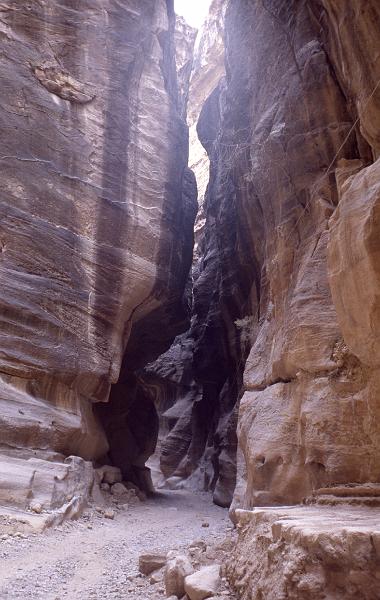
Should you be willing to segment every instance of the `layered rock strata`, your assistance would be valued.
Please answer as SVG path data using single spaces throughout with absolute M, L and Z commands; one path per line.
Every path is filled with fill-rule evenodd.
M 228 576 L 242 598 L 377 598 L 380 592 L 376 574 L 380 562 L 375 538 L 378 534 L 379 430 L 377 331 L 378 296 L 377 292 L 378 248 L 377 205 L 379 200 L 380 32 L 380 10 L 377 3 L 335 2 L 328 0 L 307 2 L 267 0 L 263 2 L 229 2 L 226 15 L 226 84 L 218 98 L 220 120 L 212 144 L 223 178 L 216 189 L 226 211 L 233 198 L 240 221 L 246 224 L 233 251 L 245 242 L 251 277 L 250 310 L 241 322 L 251 345 L 244 373 L 245 392 L 239 406 L 237 482 L 232 509 L 284 505 L 245 513 L 231 511 L 240 531 L 237 545 L 228 567 Z M 305 500 L 308 506 L 288 508 Z
M 379 6 L 370 1 L 362 11 L 355 2 L 278 2 L 274 0 L 263 2 L 233 2 L 228 5 L 226 20 L 227 84 L 221 97 L 222 117 L 216 149 L 225 180 L 220 188 L 225 205 L 235 198 L 239 218 L 246 226 L 237 243 L 246 242 L 252 274 L 251 311 L 246 328 L 252 344 L 244 375 L 245 391 L 239 410 L 239 477 L 234 504 L 246 507 L 299 502 L 317 488 L 344 483 L 379 482 L 379 439 L 377 391 L 379 387 L 375 345 L 371 344 L 371 335 L 376 337 L 375 284 L 376 242 L 372 242 L 376 226 L 377 173 L 380 71 Z
M 227 565 L 227 574 L 241 600 L 258 600 L 265 598 L 296 600 L 317 600 L 323 598 L 331 598 L 335 600 L 375 600 L 380 594 L 378 571 L 380 559 L 380 522 L 375 511 L 363 508 L 318 509 L 301 507 L 257 509 L 253 511 L 238 511 L 239 541 Z
M 225 22 L 226 80 L 221 80 L 204 104 L 198 124 L 198 135 L 211 160 L 210 177 L 204 205 L 204 227 L 199 239 L 199 260 L 195 267 L 191 328 L 149 372 L 169 430 L 162 447 L 161 466 L 171 485 L 182 485 L 183 481 L 213 489 L 215 501 L 228 505 L 234 483 L 236 403 L 245 391 L 239 405 L 237 479 L 232 508 L 298 504 L 305 500 L 311 507 L 256 511 L 240 537 L 228 574 L 245 597 L 336 598 L 376 598 L 379 592 L 375 575 L 380 560 L 370 533 L 378 531 L 377 496 L 370 490 L 380 479 L 379 463 L 378 342 L 378 243 L 380 76 L 380 10 L 376 2 L 292 1 L 269 0 L 249 2 L 239 0 L 227 3 Z M 346 504 L 369 507 L 351 514 Z M 349 558 L 339 550 L 346 542 L 351 549 Z M 323 521 L 336 524 L 335 532 L 324 526 Z
M 130 435 L 129 424 L 119 420 L 116 433 L 109 425 L 118 398 L 125 392 L 127 406 L 129 390 L 116 386 L 111 396 L 114 400 L 95 417 L 92 403 L 108 402 L 111 386 L 118 383 L 122 365 L 121 387 L 133 377 L 133 371 L 165 350 L 177 333 L 186 327 L 186 310 L 182 298 L 191 261 L 195 199 L 194 180 L 187 169 L 188 134 L 178 93 L 174 41 L 175 18 L 172 1 L 114 2 L 110 1 L 58 2 L 17 3 L 5 0 L 0 8 L 1 54 L 1 151 L 0 291 L 1 345 L 0 415 L 1 488 L 12 491 L 0 501 L 27 509 L 33 499 L 40 498 L 39 471 L 60 478 L 66 456 L 75 455 L 93 461 L 105 455 L 119 456 L 119 437 L 133 448 L 131 463 L 142 465 L 147 442 L 139 428 Z M 51 506 L 44 496 L 42 505 Z

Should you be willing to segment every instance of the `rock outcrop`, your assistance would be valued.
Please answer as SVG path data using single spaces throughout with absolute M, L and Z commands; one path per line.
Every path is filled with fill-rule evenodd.
M 216 356 L 222 374 L 228 369 L 221 358 L 226 323 L 235 321 L 250 347 L 243 378 L 244 395 L 239 403 L 237 477 L 232 514 L 240 529 L 238 544 L 229 565 L 229 578 L 243 598 L 377 598 L 380 590 L 375 575 L 380 560 L 374 546 L 378 528 L 378 515 L 373 508 L 379 501 L 371 486 L 380 482 L 379 458 L 378 291 L 378 244 L 380 76 L 380 9 L 377 2 L 336 2 L 328 0 L 244 2 L 228 2 L 225 23 L 226 79 L 206 102 L 197 129 L 211 159 L 211 176 L 205 205 L 204 284 L 193 293 L 210 288 L 213 293 L 199 315 L 209 327 L 212 314 L 217 322 L 211 344 L 209 331 L 195 351 L 196 361 L 213 374 L 212 357 Z M 248 513 L 249 524 L 235 509 L 300 504 L 304 499 L 313 505 L 295 509 L 258 509 Z M 360 507 L 357 514 L 348 510 L 348 503 Z M 334 523 L 327 532 L 324 520 Z
M 227 506 L 233 491 L 236 443 L 234 422 L 239 404 L 237 470 L 232 516 L 235 508 L 297 504 L 305 500 L 318 506 L 288 516 L 300 522 L 297 536 L 289 525 L 279 541 L 271 528 L 281 513 L 255 512 L 247 536 L 240 539 L 230 573 L 241 585 L 246 597 L 317 597 L 322 588 L 329 589 L 329 556 L 320 556 L 316 578 L 305 576 L 287 583 L 286 569 L 277 577 L 276 561 L 282 549 L 301 560 L 306 574 L 315 566 L 313 549 L 305 548 L 309 520 L 326 514 L 319 505 L 338 505 L 342 510 L 337 538 L 344 541 L 346 524 L 361 539 L 361 525 L 345 513 L 344 504 L 375 506 L 379 499 L 363 494 L 379 481 L 379 378 L 378 239 L 380 95 L 380 8 L 374 0 L 361 5 L 353 0 L 343 3 L 332 0 L 252 1 L 236 0 L 226 3 L 225 28 L 226 79 L 221 78 L 205 102 L 196 129 L 210 160 L 210 177 L 203 207 L 204 218 L 195 260 L 191 327 L 149 371 L 169 432 L 162 446 L 161 465 L 170 485 L 199 485 L 214 490 L 214 500 Z M 363 576 L 373 577 L 378 559 L 372 550 L 357 570 L 342 556 L 337 557 L 341 581 L 350 573 L 347 590 L 337 581 L 336 597 L 377 596 L 363 593 Z M 260 557 L 263 535 L 269 550 L 267 568 Z M 252 563 L 250 543 L 255 547 L 257 561 Z M 253 574 L 263 572 L 262 583 L 253 579 Z M 315 535 L 327 538 L 322 526 Z M 341 544 L 333 536 L 325 544 Z
M 239 412 L 238 478 L 234 504 L 238 506 L 297 503 L 320 487 L 340 483 L 378 481 L 380 476 L 377 462 L 379 432 L 376 399 L 379 382 L 375 368 L 377 364 L 377 243 L 376 204 L 378 197 L 377 173 L 380 77 L 377 5 L 370 3 L 362 13 L 353 1 L 340 8 L 334 1 L 283 2 L 214 2 L 198 52 L 190 92 L 191 100 L 206 97 L 206 75 L 196 66 L 203 65 L 213 87 L 203 106 L 196 129 L 211 162 L 208 189 L 197 219 L 191 328 L 149 372 L 170 431 L 162 445 L 161 468 L 173 485 L 182 485 L 183 480 L 214 490 L 215 501 L 228 506 L 234 487 L 236 404 L 245 389 Z M 223 75 L 218 34 L 223 29 L 225 8 L 226 80 Z M 205 164 L 202 160 L 193 163 L 202 183 Z M 190 106 L 190 119 L 196 109 Z
M 92 462 L 109 453 L 114 462 L 130 453 L 124 471 L 137 471 L 155 444 L 150 430 L 147 442 L 142 424 L 146 413 L 131 425 L 135 399 L 134 371 L 167 349 L 175 335 L 186 328 L 188 319 L 183 294 L 191 262 L 195 205 L 195 183 L 188 169 L 188 133 L 178 92 L 175 62 L 175 18 L 172 1 L 115 2 L 105 1 L 20 3 L 6 0 L 0 6 L 1 55 L 1 136 L 0 307 L 1 320 L 0 389 L 0 489 L 13 489 L 17 498 L 0 496 L 2 501 L 25 509 L 40 496 L 39 476 L 52 477 L 51 492 L 55 477 L 66 480 L 65 456 L 75 455 Z M 111 400 L 94 415 L 93 403 L 107 403 L 112 385 Z M 146 411 L 154 421 L 154 409 L 147 404 Z M 51 507 L 51 501 L 42 497 L 44 507 Z
M 252 310 L 248 330 L 252 344 L 244 375 L 245 394 L 239 410 L 239 480 L 234 503 L 245 506 L 297 503 L 318 487 L 344 483 L 379 482 L 378 451 L 379 430 L 376 391 L 379 385 L 374 346 L 370 344 L 370 328 L 376 338 L 375 296 L 376 276 L 371 265 L 376 261 L 376 243 L 370 241 L 377 231 L 374 204 L 379 197 L 376 182 L 379 131 L 372 124 L 380 121 L 379 7 L 370 1 L 362 12 L 355 2 L 289 2 L 286 6 L 275 0 L 262 3 L 233 2 L 227 8 L 226 27 L 227 86 L 224 93 L 218 152 L 220 169 L 224 168 L 225 180 L 221 189 L 226 203 L 235 196 L 238 215 L 247 225 L 243 236 L 252 258 L 251 271 L 255 270 L 251 296 Z M 231 144 L 229 155 L 225 156 L 224 146 Z M 241 54 L 250 58 L 241 62 Z
M 375 600 L 380 595 L 380 583 L 377 575 L 380 558 L 380 522 L 375 511 L 358 508 L 335 509 L 331 508 L 318 509 L 299 507 L 257 509 L 253 512 L 247 511 L 238 511 L 239 541 L 228 562 L 227 573 L 241 600 L 259 600 L 263 598 L 298 600 L 316 600 L 322 598 L 332 598 L 336 600 Z

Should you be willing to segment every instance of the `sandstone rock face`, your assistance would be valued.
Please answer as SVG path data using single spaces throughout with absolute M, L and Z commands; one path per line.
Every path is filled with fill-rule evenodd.
M 106 454 L 124 455 L 118 443 L 124 422 L 120 423 L 116 434 L 109 425 L 112 406 L 101 414 L 107 437 L 97 415 L 93 415 L 92 402 L 107 402 L 112 384 L 117 384 L 122 364 L 121 386 L 132 377 L 133 371 L 167 349 L 175 335 L 185 327 L 187 317 L 182 298 L 192 255 L 192 231 L 195 209 L 194 182 L 187 169 L 188 135 L 177 87 L 174 41 L 175 17 L 171 1 L 113 2 L 109 1 L 59 2 L 17 3 L 7 0 L 0 6 L 1 54 L 0 58 L 1 96 L 0 290 L 1 338 L 0 371 L 0 447 L 1 465 L 14 464 L 13 476 L 22 478 L 26 468 L 32 478 L 38 469 L 30 460 L 57 464 L 57 477 L 62 469 L 61 462 L 71 453 L 92 461 Z M 133 446 L 140 467 L 147 450 L 144 440 L 137 446 L 124 428 L 124 443 Z M 116 405 L 123 390 L 115 386 Z M 158 321 L 161 332 L 157 336 L 153 324 Z M 2 473 L 7 481 L 7 466 Z
M 189 91 L 194 59 L 194 47 L 197 35 L 197 30 L 189 26 L 183 17 L 176 15 L 175 38 L 175 46 L 176 66 L 179 92 L 179 96 L 182 112 L 182 117 L 186 120 L 187 116 Z
M 207 382 L 194 404 L 199 410 L 208 389 L 207 418 L 203 412 L 200 421 L 217 420 L 220 432 L 226 398 L 231 412 L 242 392 L 238 420 L 237 481 L 231 513 L 239 528 L 239 539 L 227 570 L 229 579 L 242 599 L 281 598 L 377 598 L 380 592 L 376 574 L 379 562 L 376 546 L 378 519 L 379 447 L 379 273 L 379 228 L 380 8 L 377 2 L 336 2 L 332 0 L 228 2 L 225 20 L 226 77 L 206 101 L 197 128 L 211 161 L 210 179 L 204 207 L 205 223 L 200 249 L 199 276 L 195 284 L 192 344 L 194 381 Z M 205 454 L 205 471 L 220 482 L 224 455 L 234 464 L 234 445 L 226 452 Z M 257 510 L 243 514 L 234 508 L 299 504 L 305 497 L 309 506 Z M 189 450 L 197 434 L 193 414 L 186 414 Z M 216 380 L 222 387 L 209 393 Z M 249 355 L 240 379 L 248 347 Z M 205 428 L 210 439 L 213 428 Z
M 239 533 L 238 551 L 233 554 L 227 568 L 228 577 L 242 600 L 259 600 L 263 598 L 298 600 L 317 600 L 321 598 L 331 598 L 335 600 L 375 600 L 380 595 L 380 583 L 378 578 L 380 526 L 376 511 L 362 508 L 338 509 L 326 508 L 322 510 L 302 507 L 257 509 L 253 512 L 238 511 Z
M 225 261 L 229 251 L 220 253 L 218 248 L 226 244 L 229 250 L 233 245 L 236 232 L 234 207 L 230 208 L 223 222 L 219 217 L 219 209 L 224 210 L 217 198 L 208 199 L 206 192 L 212 151 L 209 137 L 214 135 L 219 116 L 217 101 L 208 101 L 203 120 L 205 132 L 200 144 L 196 130 L 196 122 L 209 93 L 214 98 L 218 97 L 219 83 L 224 76 L 223 22 L 225 3 L 220 0 L 211 3 L 209 17 L 197 41 L 194 58 L 194 67 L 190 85 L 188 119 L 190 127 L 190 164 L 197 178 L 199 209 L 195 227 L 195 246 L 192 276 L 193 292 L 191 298 L 191 327 L 187 333 L 177 338 L 169 351 L 146 369 L 144 378 L 155 400 L 161 420 L 161 432 L 165 434 L 161 447 L 161 469 L 171 488 L 185 485 L 214 491 L 214 500 L 225 507 L 230 504 L 235 484 L 236 415 L 234 407 L 242 374 L 242 357 L 248 348 L 244 343 L 242 348 L 233 321 L 246 313 L 240 311 L 238 302 L 233 306 L 224 305 L 219 295 L 225 277 L 227 286 L 241 285 L 236 281 L 239 266 L 231 265 L 232 256 Z
M 195 174 L 197 180 L 199 209 L 195 229 L 195 238 L 198 243 L 205 221 L 203 207 L 206 191 L 209 179 L 209 161 L 207 152 L 198 139 L 196 128 L 200 113 L 205 102 L 225 74 L 224 47 L 224 16 L 226 4 L 225 0 L 212 0 L 208 17 L 199 33 L 194 53 L 194 59 L 189 94 L 188 119 L 190 140 L 189 155 L 189 165 Z M 197 243 L 194 251 L 197 256 Z
M 379 9 L 376 2 L 366 3 L 366 9 L 360 12 L 356 2 L 290 2 L 285 4 L 274 0 L 263 3 L 230 2 L 226 16 L 226 41 L 227 81 L 218 98 L 220 118 L 214 138 L 210 135 L 208 118 L 202 138 L 213 140 L 212 150 L 218 176 L 210 182 L 209 194 L 218 197 L 222 217 L 234 201 L 239 227 L 230 253 L 239 258 L 239 249 L 244 248 L 246 271 L 239 267 L 239 276 L 246 284 L 246 318 L 239 323 L 251 346 L 244 374 L 245 391 L 239 410 L 238 480 L 234 505 L 249 506 L 298 503 L 316 488 L 340 483 L 378 481 L 380 474 L 378 467 L 378 375 L 373 369 L 376 359 L 376 319 L 376 229 L 377 167 L 378 141 L 373 122 L 379 122 L 380 101 L 376 84 L 380 78 L 379 43 Z M 235 291 L 226 291 L 231 302 L 241 302 Z M 211 97 L 203 110 L 213 111 Z
M 197 126 L 199 137 L 209 156 L 211 167 L 195 264 L 191 328 L 156 365 L 151 383 L 160 399 L 170 431 L 162 447 L 161 467 L 174 486 L 184 480 L 213 489 L 215 501 L 228 505 L 234 486 L 236 402 L 246 390 L 239 409 L 238 477 L 233 506 L 250 506 L 297 503 L 320 487 L 350 483 L 379 482 L 378 457 L 379 424 L 378 389 L 378 233 L 377 216 L 379 164 L 380 66 L 379 6 L 369 1 L 363 9 L 353 0 L 342 4 L 333 0 L 244 2 L 228 2 L 225 19 L 226 80 L 221 79 L 206 101 Z
M 378 334 L 380 330 L 380 308 L 379 304 L 380 286 L 380 240 L 379 236 L 380 226 L 380 160 L 364 170 L 361 164 L 356 162 L 345 164 L 338 172 L 340 199 L 339 204 L 330 221 L 329 264 L 329 279 L 340 326 L 345 340 L 349 348 L 360 360 L 365 365 L 372 368 L 378 367 L 380 363 L 380 344 Z

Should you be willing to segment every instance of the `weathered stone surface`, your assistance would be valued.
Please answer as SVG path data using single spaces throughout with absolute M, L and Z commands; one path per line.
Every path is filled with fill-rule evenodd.
M 91 464 L 78 457 L 67 457 L 66 459 L 51 461 L 30 457 L 28 459 L 2 455 L 0 459 L 0 506 L 5 507 L 5 511 L 15 508 L 22 513 L 30 512 L 43 516 L 37 528 L 43 528 L 50 523 L 59 522 L 60 516 L 79 516 L 81 512 L 87 505 L 96 484 L 94 478 L 94 471 Z M 58 511 L 55 518 L 54 511 Z
M 258 600 L 262 598 L 285 598 L 291 600 L 315 600 L 328 597 L 338 600 L 374 600 L 380 595 L 380 583 L 377 575 L 380 557 L 378 543 L 380 536 L 380 523 L 377 511 L 363 508 L 334 508 L 286 507 L 248 511 L 238 511 L 239 541 L 227 566 L 229 580 L 242 600 Z
M 218 295 L 221 276 L 217 266 L 227 257 L 216 250 L 219 244 L 233 243 L 235 214 L 233 206 L 224 225 L 218 220 L 219 200 L 210 201 L 204 198 L 209 175 L 210 136 L 215 135 L 219 114 L 216 101 L 207 104 L 212 108 L 205 110 L 202 147 L 198 139 L 196 123 L 204 102 L 210 93 L 216 98 L 219 81 L 224 75 L 223 20 L 225 2 L 216 0 L 211 4 L 209 17 L 201 33 L 195 50 L 194 67 L 190 85 L 188 122 L 190 126 L 190 164 L 197 177 L 199 209 L 195 227 L 195 246 L 192 276 L 193 295 L 190 299 L 192 312 L 191 327 L 187 333 L 177 337 L 169 351 L 146 369 L 146 377 L 160 414 L 161 442 L 161 469 L 167 480 L 167 485 L 176 488 L 185 486 L 214 490 L 214 500 L 225 507 L 230 504 L 235 483 L 235 479 L 236 415 L 233 410 L 238 392 L 235 369 L 246 349 L 235 348 L 236 332 L 233 320 L 243 315 L 223 305 Z M 204 229 L 207 211 L 214 223 L 212 231 Z M 224 266 L 226 277 L 230 268 L 235 269 L 230 262 Z M 222 311 L 225 327 L 217 321 Z
M 178 598 L 182 598 L 185 593 L 185 578 L 191 574 L 194 570 L 191 563 L 188 558 L 184 555 L 183 556 L 179 555 L 169 559 L 166 565 L 164 577 L 166 595 L 169 596 L 173 595 Z
M 380 234 L 380 159 L 372 165 L 356 174 L 350 174 L 348 162 L 338 173 L 340 199 L 339 204 L 330 221 L 329 262 L 329 279 L 340 326 L 346 343 L 352 352 L 367 366 L 375 368 L 380 365 Z M 361 166 L 354 162 L 351 168 L 357 170 Z
M 157 570 L 162 568 L 166 563 L 166 555 L 157 553 L 148 553 L 140 555 L 139 560 L 139 572 L 147 576 Z
M 9 457 L 55 461 L 74 453 L 90 461 L 105 455 L 110 447 L 110 456 L 124 454 L 108 425 L 110 419 L 102 414 L 108 440 L 97 416 L 92 413 L 92 402 L 107 402 L 112 384 L 117 384 L 124 357 L 121 386 L 133 371 L 166 350 L 177 333 L 185 328 L 187 316 L 182 298 L 191 261 L 195 206 L 193 181 L 187 169 L 188 135 L 178 96 L 174 42 L 175 17 L 171 1 L 113 2 L 96 0 L 77 2 L 45 0 L 27 4 L 5 0 L 0 7 L 1 140 L 0 145 L 1 181 L 0 204 L 0 316 L 0 372 L 0 451 L 4 465 Z M 143 466 L 143 459 L 155 444 L 151 440 L 148 450 L 142 441 L 130 462 Z M 127 424 L 123 440 L 134 435 Z M 118 398 L 124 389 L 114 392 Z
M 256 510 L 250 522 L 240 522 L 240 536 L 227 573 L 242 598 L 376 598 L 379 594 L 376 572 L 379 561 L 370 539 L 376 539 L 379 523 L 376 494 L 367 492 L 380 482 L 379 457 L 378 245 L 380 66 L 379 4 L 369 1 L 363 6 L 353 0 L 343 3 L 333 0 L 247 2 L 240 0 L 228 3 L 225 21 L 226 77 L 205 103 L 197 128 L 212 163 L 204 210 L 205 224 L 200 250 L 199 276 L 195 284 L 193 331 L 198 331 L 192 351 L 194 380 L 207 382 L 208 412 L 200 421 L 223 417 L 223 387 L 230 404 L 230 411 L 245 389 L 239 408 L 237 481 L 232 508 L 296 504 L 307 498 L 313 507 Z M 235 394 L 229 378 L 222 384 L 224 373 L 235 375 Z M 216 394 L 209 394 L 214 380 L 222 383 Z M 189 449 L 198 433 L 190 428 Z M 240 377 L 248 350 L 243 382 Z M 206 458 L 216 467 L 212 452 Z M 227 457 L 234 458 L 232 443 Z
M 236 280 L 246 283 L 246 318 L 239 321 L 240 339 L 246 337 L 251 348 L 244 374 L 245 393 L 239 412 L 238 482 L 234 504 L 244 506 L 299 502 L 316 488 L 339 483 L 378 481 L 380 475 L 376 465 L 378 430 L 377 377 L 359 352 L 360 338 L 354 343 L 349 324 L 367 292 L 366 308 L 360 317 L 364 325 L 374 293 L 361 284 L 351 267 L 358 256 L 364 256 L 365 237 L 359 229 L 366 222 L 363 213 L 356 229 L 353 198 L 347 194 L 350 184 L 362 189 L 362 206 L 374 205 L 376 196 L 376 164 L 369 166 L 377 152 L 377 141 L 362 105 L 366 96 L 371 114 L 380 108 L 375 86 L 380 77 L 380 61 L 367 58 L 379 55 L 379 36 L 373 36 L 373 17 L 380 11 L 376 3 L 368 3 L 362 14 L 355 3 L 317 2 L 283 4 L 274 0 L 263 3 L 230 2 L 226 16 L 226 44 L 227 78 L 218 100 L 210 98 L 203 111 L 214 112 L 221 107 L 215 136 L 210 135 L 210 118 L 198 124 L 203 139 L 210 140 L 217 176 L 210 181 L 209 196 L 218 199 L 220 217 L 225 220 L 232 202 L 236 205 L 237 232 L 232 246 L 224 234 L 223 243 L 235 257 Z M 223 296 L 229 294 L 231 304 L 243 302 L 223 284 Z M 236 264 L 240 248 L 244 250 L 246 270 Z M 234 270 L 224 257 L 223 266 L 232 277 Z M 345 175 L 338 167 L 341 158 L 347 159 Z M 365 79 L 371 82 L 363 93 L 358 82 Z M 357 27 L 359 37 L 354 46 L 351 42 Z M 360 297 L 354 291 L 357 283 L 361 288 Z M 327 248 L 331 236 L 328 265 Z M 359 233 L 358 246 L 353 233 Z
M 213 596 L 216 594 L 220 585 L 220 565 L 213 565 L 204 567 L 200 570 L 185 578 L 185 590 L 190 600 L 204 600 Z
M 188 100 L 190 84 L 190 79 L 192 74 L 194 57 L 194 46 L 197 35 L 197 30 L 189 26 L 186 22 L 184 18 L 176 15 L 175 38 L 175 45 L 176 67 L 178 80 L 179 96 L 182 117 L 186 120 L 188 108 Z
M 199 34 L 194 54 L 194 60 L 189 92 L 188 120 L 189 128 L 189 165 L 195 174 L 197 180 L 199 209 L 195 226 L 195 258 L 198 258 L 197 248 L 205 222 L 203 207 L 206 190 L 209 180 L 209 170 L 210 164 L 206 149 L 199 141 L 196 128 L 200 113 L 205 102 L 211 93 L 217 86 L 225 74 L 224 47 L 224 15 L 226 4 L 225 0 L 212 0 L 208 17 Z

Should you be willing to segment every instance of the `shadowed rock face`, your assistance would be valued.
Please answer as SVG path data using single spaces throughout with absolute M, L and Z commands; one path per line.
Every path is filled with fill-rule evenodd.
M 320 487 L 343 483 L 378 482 L 379 407 L 378 402 L 378 227 L 377 223 L 380 92 L 380 53 L 379 8 L 376 2 L 367 2 L 364 7 L 355 2 L 270 0 L 250 2 L 228 2 L 225 20 L 226 75 L 204 104 L 197 131 L 211 161 L 210 179 L 204 206 L 204 223 L 197 250 L 191 328 L 156 365 L 154 384 L 171 431 L 162 445 L 161 463 L 165 475 L 181 486 L 181 479 L 215 489 L 215 500 L 228 504 L 234 484 L 236 402 L 246 390 L 239 407 L 237 484 L 233 506 L 247 506 L 297 503 Z
M 354 2 L 269 2 L 262 3 L 230 2 L 226 20 L 227 84 L 224 103 L 221 143 L 238 141 L 237 154 L 230 157 L 229 181 L 237 195 L 238 213 L 246 218 L 249 246 L 258 266 L 254 280 L 252 346 L 244 374 L 245 393 L 240 405 L 238 430 L 239 446 L 238 482 L 234 503 L 246 506 L 295 503 L 324 485 L 379 480 L 378 451 L 378 374 L 370 368 L 376 363 L 374 345 L 371 361 L 362 346 L 370 342 L 369 327 L 360 327 L 359 318 L 376 327 L 374 303 L 376 280 L 370 265 L 376 262 L 377 243 L 371 242 L 376 228 L 376 177 L 379 131 L 370 124 L 379 120 L 380 111 L 379 94 L 375 89 L 380 76 L 379 7 L 370 1 L 362 12 Z M 368 279 L 366 291 L 354 269 Z M 241 54 L 250 58 L 242 63 Z M 244 99 L 245 113 L 239 102 Z
M 160 461 L 161 469 L 171 487 L 184 485 L 213 491 L 215 501 L 224 506 L 230 505 L 235 484 L 236 418 L 235 404 L 241 385 L 244 360 L 248 349 L 247 344 L 242 343 L 234 321 L 249 312 L 245 302 L 249 296 L 251 275 L 244 276 L 246 259 L 243 247 L 232 254 L 241 226 L 233 198 L 228 207 L 216 190 L 221 177 L 213 147 L 220 121 L 220 80 L 224 77 L 223 28 L 224 1 L 216 0 L 211 5 L 210 14 L 196 47 L 189 97 L 190 157 L 192 167 L 197 177 L 199 208 L 196 224 L 196 244 L 192 273 L 191 326 L 187 333 L 177 338 L 169 351 L 145 370 L 144 377 L 148 391 L 154 398 L 160 414 L 163 437 Z M 196 136 L 196 120 L 202 110 L 198 131 L 203 147 Z M 205 197 L 206 179 L 211 161 L 209 190 Z
M 75 454 L 89 460 L 103 456 L 113 444 L 112 435 L 107 439 L 97 417 L 93 415 L 92 402 L 107 402 L 112 384 L 118 383 L 121 366 L 130 373 L 165 350 L 176 334 L 186 327 L 186 310 L 182 298 L 191 261 L 195 197 L 194 180 L 187 170 L 188 134 L 178 96 L 174 44 L 175 17 L 171 0 L 135 2 L 47 0 L 33 3 L 2 2 L 0 9 L 1 53 L 0 61 L 1 97 L 0 288 L 0 451 L 7 455 L 53 459 Z M 128 363 L 129 344 L 139 350 Z M 160 336 L 155 336 L 157 319 L 160 324 Z

